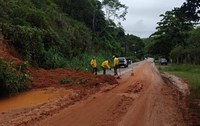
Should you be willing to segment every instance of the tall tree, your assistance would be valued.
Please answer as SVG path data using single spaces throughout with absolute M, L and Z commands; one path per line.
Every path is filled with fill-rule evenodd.
M 127 56 L 130 57 L 135 56 L 133 57 L 139 59 L 143 58 L 144 54 L 144 45 L 145 47 L 143 40 L 140 38 L 136 36 L 132 35 L 128 35 L 130 34 L 126 35 L 126 44 L 127 52 Z
M 177 45 L 179 44 L 183 45 L 185 44 L 185 40 L 187 36 L 187 31 L 189 31 L 192 27 L 191 23 L 188 23 L 185 19 L 176 17 L 175 13 L 176 7 L 174 10 L 170 11 L 168 11 L 164 14 L 163 14 L 159 16 L 163 17 L 159 23 L 158 21 L 158 26 L 156 29 L 158 30 L 153 34 L 151 36 L 152 44 L 149 44 L 152 46 L 149 46 L 149 52 L 153 52 L 155 54 L 162 56 L 169 56 L 170 51 Z
M 122 20 L 120 19 L 124 20 L 126 19 L 125 16 L 126 16 L 128 7 L 124 4 L 120 4 L 122 3 L 118 0 L 103 0 L 103 1 L 102 3 L 105 9 L 106 14 L 106 18 L 107 20 L 111 20 L 114 21 L 115 19 Z M 119 24 L 119 21 L 118 22 Z
M 188 1 L 184 2 L 182 6 L 176 10 L 176 16 L 180 18 L 185 18 L 189 21 L 198 22 L 200 19 L 200 0 L 186 0 Z

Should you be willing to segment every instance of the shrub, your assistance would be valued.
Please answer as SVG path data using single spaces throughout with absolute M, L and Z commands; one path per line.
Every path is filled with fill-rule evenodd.
M 59 80 L 60 84 L 66 84 L 71 82 L 72 81 L 66 78 L 62 78 Z
M 0 60 L 0 96 L 3 96 L 15 94 L 19 92 L 21 92 L 29 89 L 30 87 L 30 80 L 31 80 L 28 75 L 24 73 L 25 74 L 21 73 L 14 68 L 12 67 L 11 63 L 4 62 L 1 58 Z
M 54 48 L 53 48 L 49 49 L 49 50 L 45 52 L 45 55 L 43 59 L 44 59 L 43 63 L 39 65 L 42 66 L 44 68 L 61 68 L 65 67 L 67 62 L 66 63 L 66 59 L 62 57 L 60 52 L 56 49 Z

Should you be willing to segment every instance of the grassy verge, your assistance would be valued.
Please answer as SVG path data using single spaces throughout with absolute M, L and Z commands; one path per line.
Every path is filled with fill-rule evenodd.
M 166 66 L 163 66 L 165 67 L 159 66 L 159 70 L 162 72 L 167 72 L 171 74 L 175 75 L 182 78 L 184 80 L 189 84 L 191 92 L 191 95 L 190 95 L 192 99 L 200 99 L 200 66 L 198 65 L 170 65 Z
M 189 115 L 187 120 L 189 121 L 189 124 L 196 126 L 198 125 L 199 126 L 200 124 L 199 120 L 200 116 L 200 105 L 199 107 L 200 101 L 200 65 L 170 65 L 166 66 L 159 66 L 159 70 L 162 72 L 167 72 L 177 76 L 183 79 L 189 84 L 190 88 L 191 95 L 190 93 L 189 98 L 189 111 L 188 115 Z

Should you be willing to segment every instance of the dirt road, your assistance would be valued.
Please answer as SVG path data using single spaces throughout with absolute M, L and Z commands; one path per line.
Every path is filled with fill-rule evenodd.
M 184 108 L 184 104 L 183 95 L 172 85 L 170 85 L 164 81 L 160 74 L 157 70 L 155 66 L 151 61 L 148 61 L 143 64 L 137 67 L 134 72 L 134 76 L 131 76 L 130 73 L 126 73 L 120 81 L 119 85 L 115 88 L 109 91 L 97 93 L 86 100 L 78 103 L 70 107 L 65 109 L 49 118 L 41 122 L 35 123 L 35 125 L 44 126 L 42 125 L 55 126 L 117 126 L 115 125 L 124 126 L 184 126 L 188 124 L 184 120 L 183 112 Z
M 185 126 L 189 124 L 185 120 L 186 105 L 185 98 L 188 93 L 188 89 L 187 85 L 179 80 L 172 77 L 167 76 L 165 77 L 161 76 L 154 64 L 151 60 L 146 60 L 146 61 L 137 66 L 134 70 L 134 75 L 133 77 L 130 71 L 121 76 L 121 79 L 119 80 L 119 84 L 113 85 L 108 85 L 101 88 L 98 92 L 91 95 L 86 99 L 76 100 L 76 97 L 72 97 L 70 101 L 67 96 L 56 100 L 53 103 L 49 102 L 31 109 L 30 108 L 23 111 L 19 114 L 9 114 L 0 115 L 0 122 L 4 122 L 2 126 L 28 125 L 33 126 L 87 126 L 132 126 Z M 71 102 L 72 100 L 77 102 Z

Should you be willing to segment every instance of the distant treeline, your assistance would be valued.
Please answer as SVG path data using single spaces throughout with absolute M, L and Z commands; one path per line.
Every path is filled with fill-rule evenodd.
M 182 6 L 178 8 L 174 8 L 172 11 L 168 11 L 164 14 L 160 15 L 162 19 L 158 24 L 157 31 L 151 35 L 149 39 L 147 40 L 145 50 L 147 55 L 158 57 L 163 56 L 168 58 L 169 60 L 170 58 L 173 63 L 182 64 L 200 64 L 200 29 L 199 25 L 196 25 L 199 23 L 200 15 L 200 7 L 199 0 L 186 0 L 188 1 L 184 2 Z

